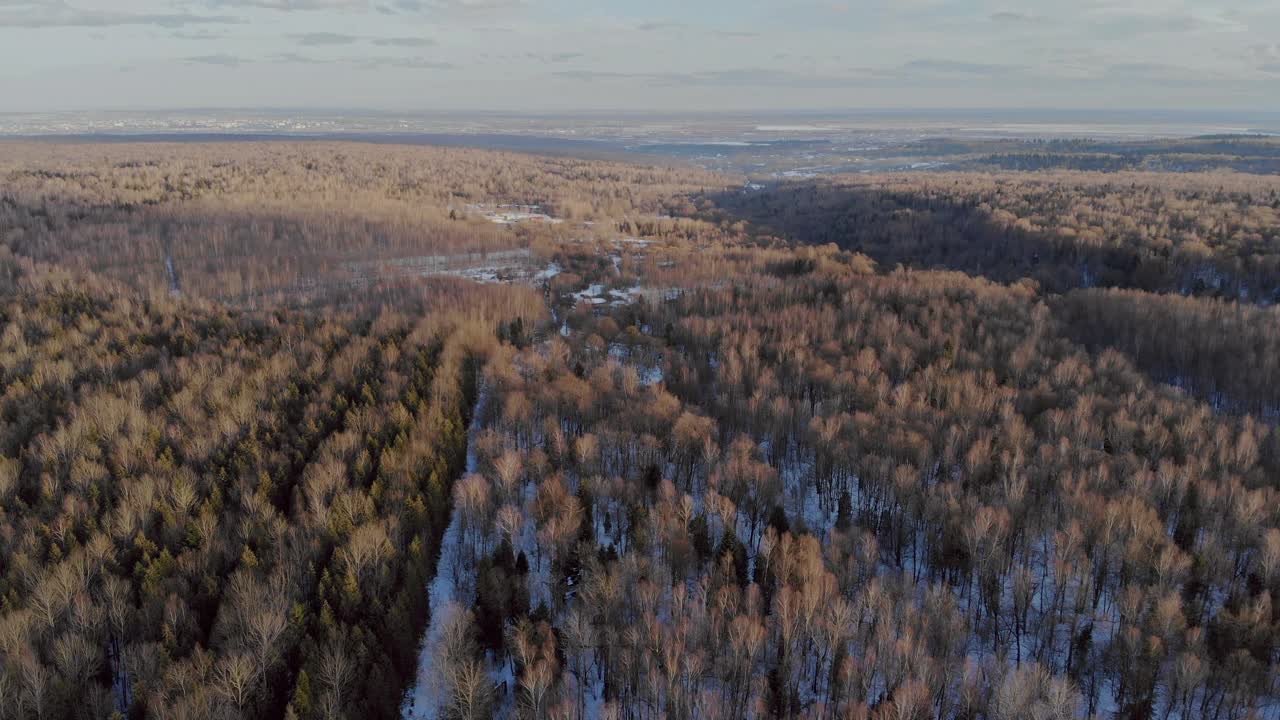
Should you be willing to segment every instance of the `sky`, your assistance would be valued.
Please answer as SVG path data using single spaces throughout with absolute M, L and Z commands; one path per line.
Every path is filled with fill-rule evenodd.
M 672 111 L 932 108 L 1046 108 L 1280 111 L 1280 0 L 818 0 L 77 0 L 0 0 L 0 112 L 209 108 L 345 108 L 393 111 L 478 110 L 553 112 L 581 110 Z

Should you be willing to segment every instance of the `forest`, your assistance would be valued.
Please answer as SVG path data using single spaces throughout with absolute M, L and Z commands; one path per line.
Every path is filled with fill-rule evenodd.
M 479 210 L 515 203 L 539 206 L 553 217 L 591 224 L 595 219 L 657 214 L 670 198 L 717 187 L 718 179 L 702 172 L 433 147 L 327 144 L 321 153 L 306 144 L 280 142 L 252 144 L 51 145 L 6 144 L 0 156 L 0 174 L 5 183 L 0 203 L 0 239 L 16 253 L 45 262 L 91 271 L 160 293 L 184 292 L 245 307 L 300 303 L 381 284 L 406 264 L 526 248 L 549 231 L 535 227 L 508 228 L 488 221 Z
M 1280 717 L 1280 183 L 1267 175 L 1055 172 L 866 175 L 761 186 L 699 170 L 456 149 L 325 143 L 0 145 L 0 718 L 717 718 L 1245 720 Z
M 1075 173 L 1058 172 L 988 176 L 950 173 L 840 178 L 828 181 L 788 184 L 760 191 L 723 193 L 704 200 L 715 208 L 711 216 L 749 221 L 773 233 L 809 244 L 831 243 L 865 254 L 888 267 L 949 268 L 1006 282 L 1030 277 L 1055 294 L 1078 287 L 1122 287 L 1148 291 L 1273 302 L 1280 298 L 1280 178 L 1231 174 Z
M 1101 172 L 1142 171 L 1178 173 L 1228 171 L 1256 174 L 1280 174 L 1280 144 L 1274 137 L 1262 134 L 1218 134 L 1183 138 L 1129 140 L 1077 138 L 1002 140 L 980 140 L 926 139 L 903 148 L 910 156 L 945 161 L 951 169 L 981 172 L 1071 170 Z

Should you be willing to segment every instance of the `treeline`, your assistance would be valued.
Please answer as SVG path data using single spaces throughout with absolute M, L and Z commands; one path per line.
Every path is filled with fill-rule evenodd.
M 1171 388 L 1152 383 L 1115 351 L 1088 352 L 1070 341 L 1031 285 L 1002 286 L 950 272 L 877 272 L 867 259 L 830 249 L 768 250 L 707 246 L 694 253 L 656 247 L 614 269 L 567 249 L 558 260 L 586 284 L 624 284 L 629 271 L 660 287 L 672 276 L 719 278 L 658 299 L 589 308 L 564 287 L 565 330 L 487 368 L 491 400 L 478 450 L 478 473 L 460 486 L 456 506 L 460 541 L 446 552 L 458 584 L 474 602 L 452 616 L 435 664 L 444 682 L 440 701 L 453 717 L 601 717 L 1018 718 L 1247 718 L 1275 714 L 1280 595 L 1280 433 L 1247 417 L 1222 416 Z M 511 693 L 475 677 L 514 677 Z
M 1128 152 L 1117 154 L 1112 152 L 1082 153 L 1021 152 L 994 154 L 950 164 L 949 169 L 975 170 L 984 172 L 1001 171 L 1069 171 L 1112 172 L 1130 171 L 1179 173 L 1234 172 L 1267 175 L 1280 174 L 1280 159 L 1267 156 L 1256 157 L 1225 154 L 1221 155 L 1193 152 L 1152 153 Z
M 1118 287 L 1275 302 L 1280 296 L 1280 181 L 1265 176 L 1215 175 L 1046 173 L 1028 176 L 953 174 L 864 177 L 781 185 L 764 191 L 727 193 L 708 198 L 706 216 L 726 222 L 748 221 L 758 227 L 809 244 L 831 244 L 867 254 L 886 267 L 944 268 L 983 275 L 1005 283 L 1029 277 L 1055 293 L 1082 287 Z
M 536 311 L 536 300 L 465 287 L 398 311 L 241 314 L 216 305 L 147 299 L 107 282 L 4 255 L 1 259 L 0 418 L 0 718 L 110 717 L 398 717 L 400 696 L 415 674 L 418 637 L 428 618 L 424 587 L 432 575 L 453 481 L 462 470 L 477 363 L 492 346 L 497 318 Z
M 1189 138 L 1137 141 L 1087 139 L 967 140 L 932 138 L 875 151 L 874 156 L 886 158 L 907 156 L 913 159 L 944 163 L 948 171 L 983 172 L 1040 172 L 1047 171 L 1207 173 L 1212 172 L 1229 172 L 1280 175 L 1280 144 L 1275 138 L 1256 135 L 1221 135 Z

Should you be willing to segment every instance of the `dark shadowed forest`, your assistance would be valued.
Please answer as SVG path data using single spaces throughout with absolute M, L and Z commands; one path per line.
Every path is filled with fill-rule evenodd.
M 756 223 L 766 230 L 810 244 L 832 244 L 868 255 L 883 265 L 954 269 L 1004 282 L 1031 277 L 1052 293 L 1080 287 L 1111 287 L 1271 302 L 1280 301 L 1280 179 L 1236 174 L 1058 173 L 1025 175 L 921 174 L 789 184 L 757 191 L 736 191 L 711 198 L 724 214 Z
M 0 146 L 0 718 L 712 718 L 1252 720 L 1280 715 L 1280 180 L 1243 174 L 1032 172 L 864 176 L 758 187 L 702 171 L 455 149 L 317 143 Z

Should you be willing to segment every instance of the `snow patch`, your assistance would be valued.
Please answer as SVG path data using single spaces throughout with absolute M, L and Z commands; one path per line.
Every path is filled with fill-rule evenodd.
M 537 273 L 534 277 L 535 280 L 543 281 L 552 279 L 562 273 L 562 269 L 557 263 L 553 262 L 548 265 L 547 268 Z

